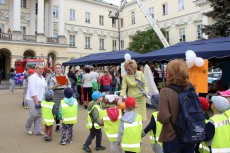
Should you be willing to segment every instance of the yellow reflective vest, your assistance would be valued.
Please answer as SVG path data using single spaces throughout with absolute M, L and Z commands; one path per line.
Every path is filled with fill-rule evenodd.
M 134 122 L 130 124 L 131 123 L 125 123 L 124 121 L 124 130 L 122 138 L 122 140 L 121 144 L 122 150 L 127 151 L 136 152 L 140 152 L 140 146 L 142 130 L 142 119 L 141 115 L 137 114 L 137 115 Z
M 42 111 L 42 115 L 43 123 L 44 124 L 48 126 L 50 126 L 54 124 L 54 118 L 52 110 L 55 103 L 53 102 L 48 102 L 44 100 L 41 102 Z
M 157 120 L 158 111 L 151 114 L 154 116 L 156 123 L 156 140 L 158 141 L 161 131 L 162 127 L 162 124 L 158 121 Z M 155 142 L 153 131 L 151 131 L 153 130 L 149 131 L 150 139 L 152 144 L 156 143 Z M 158 142 L 161 146 L 163 144 L 159 142 Z
M 99 105 L 94 105 L 90 111 L 88 111 L 87 122 L 86 128 L 87 127 L 89 129 L 91 129 L 93 125 L 90 115 L 91 111 L 95 108 L 98 110 L 99 114 L 99 117 L 102 121 L 102 118 L 101 109 Z M 96 123 L 94 123 L 94 128 L 96 129 L 100 129 L 101 128 L 100 125 L 99 125 Z
M 229 121 L 225 115 L 223 114 L 217 114 L 219 115 L 215 115 L 209 119 L 214 123 L 215 129 L 215 134 L 212 140 L 211 149 L 212 149 L 212 153 L 229 153 L 230 151 L 230 125 Z M 206 143 L 202 143 L 203 150 L 201 151 L 204 153 L 209 153 L 209 149 Z
M 110 142 L 115 142 L 118 136 L 118 131 L 120 123 L 120 119 L 122 114 L 121 110 L 119 108 L 119 115 L 118 120 L 114 122 L 110 120 L 110 119 L 107 114 L 106 110 L 102 110 L 102 115 L 104 123 L 104 130 Z
M 63 101 L 65 100 L 61 100 L 61 104 L 62 116 L 62 122 L 65 124 L 73 124 L 77 123 L 77 116 L 78 112 L 77 110 L 78 104 L 75 98 L 74 103 L 72 106 L 70 106 Z
M 224 115 L 226 115 L 230 123 L 230 109 L 226 111 L 225 110 Z

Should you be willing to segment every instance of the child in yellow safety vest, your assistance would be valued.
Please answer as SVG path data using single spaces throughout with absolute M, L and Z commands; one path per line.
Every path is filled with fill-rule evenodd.
M 116 106 L 117 104 L 117 99 L 112 99 L 110 103 L 108 99 L 104 99 L 106 100 L 104 101 L 107 107 L 106 109 L 102 110 L 102 115 L 104 123 L 104 130 L 109 140 L 110 144 L 110 153 L 117 153 L 116 142 L 118 135 L 118 129 L 120 124 L 120 120 L 122 116 L 122 113 L 120 109 Z M 122 153 L 121 147 L 118 148 L 119 152 L 120 153 Z
M 73 90 L 70 88 L 65 88 L 64 90 L 64 94 L 65 98 L 61 100 L 60 105 L 59 112 L 62 118 L 62 135 L 60 143 L 61 145 L 65 145 L 68 143 L 72 143 L 73 135 L 73 125 L 77 123 L 78 105 L 77 101 L 74 97 L 73 99 Z M 68 133 L 68 137 L 67 139 L 67 135 Z
M 138 153 L 140 152 L 140 148 L 142 129 L 142 116 L 136 113 L 135 112 L 136 101 L 135 100 L 133 97 L 127 97 L 125 101 L 126 108 L 125 109 L 125 113 L 121 120 L 119 127 L 118 137 L 117 139 L 117 143 L 120 147 L 121 144 L 122 150 L 126 153 Z
M 45 101 L 44 99 L 41 103 L 42 113 L 43 124 L 45 124 L 45 133 L 44 140 L 47 141 L 51 141 L 52 139 L 52 128 L 54 123 L 55 105 L 54 107 L 55 103 L 53 101 L 53 94 L 54 94 L 52 90 L 48 90 L 47 92 L 46 90 L 45 97 Z
M 205 130 L 206 135 L 205 136 L 205 144 L 203 141 L 202 146 L 202 152 L 204 153 L 208 153 L 212 152 L 213 153 L 217 153 L 221 152 L 226 153 L 230 152 L 230 124 L 228 118 L 223 114 L 230 106 L 228 101 L 226 98 L 219 96 L 213 96 L 211 99 L 212 102 L 211 107 L 212 110 L 214 114 L 206 125 Z
M 105 147 L 101 145 L 102 138 L 102 134 L 101 127 L 104 124 L 102 120 L 101 110 L 101 106 L 100 105 L 103 100 L 103 98 L 105 95 L 105 93 L 101 93 L 98 91 L 94 91 L 92 95 L 92 97 L 93 101 L 91 101 L 88 107 L 87 127 L 89 130 L 90 128 L 90 133 L 87 139 L 83 145 L 82 149 L 86 151 L 87 152 L 92 152 L 92 151 L 89 147 L 89 146 L 96 135 L 96 151 L 103 150 L 107 149 Z

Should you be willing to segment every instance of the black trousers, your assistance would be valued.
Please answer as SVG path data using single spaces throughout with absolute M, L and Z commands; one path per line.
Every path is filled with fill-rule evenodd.
M 81 85 L 77 85 L 77 90 L 80 97 L 79 96 L 79 101 L 81 105 L 82 103 L 82 96 L 81 89 Z
M 88 98 L 89 103 L 91 100 L 92 102 L 92 87 L 85 87 L 83 88 L 84 94 L 84 101 L 87 101 L 87 96 Z
M 92 141 L 95 137 L 96 135 L 96 144 L 97 148 L 99 146 L 101 146 L 102 137 L 102 133 L 101 129 L 95 129 L 94 126 L 90 129 L 90 133 L 85 143 L 85 145 L 89 146 L 92 142 Z

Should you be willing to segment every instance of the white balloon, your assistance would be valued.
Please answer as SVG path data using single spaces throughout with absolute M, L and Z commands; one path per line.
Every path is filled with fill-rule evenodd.
M 186 61 L 186 63 L 188 67 L 188 68 L 192 68 L 194 66 L 194 62 L 190 62 Z
M 195 53 L 190 52 L 190 54 L 189 52 L 186 56 L 186 61 L 190 62 L 194 62 L 195 58 L 197 57 Z
M 196 55 L 194 51 L 192 50 L 187 50 L 185 54 L 187 56 L 189 54 L 195 54 Z
M 198 67 L 202 67 L 204 64 L 204 59 L 200 57 L 196 57 L 198 58 L 195 58 L 195 65 Z
M 128 53 L 127 52 L 124 56 L 125 60 L 131 60 L 131 55 Z

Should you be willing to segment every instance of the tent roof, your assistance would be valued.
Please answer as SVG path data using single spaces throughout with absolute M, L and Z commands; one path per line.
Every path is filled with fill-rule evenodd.
M 137 59 L 135 58 L 140 57 L 141 54 L 131 51 L 127 50 L 123 50 L 119 51 L 113 50 L 115 51 L 106 52 L 96 53 L 85 56 L 77 59 L 71 60 L 62 64 L 65 66 L 70 65 L 84 65 L 101 64 L 99 65 L 108 64 L 117 64 L 123 62 L 124 62 L 124 56 L 127 52 L 128 53 L 131 55 L 132 59 Z
M 205 59 L 216 58 L 220 58 L 229 57 L 230 55 L 230 37 L 222 37 L 224 38 L 219 38 L 203 40 L 199 40 L 190 42 L 184 42 L 174 45 L 155 51 L 150 52 L 145 54 L 143 54 L 137 59 L 140 61 L 161 61 L 166 60 L 166 61 L 178 58 L 185 58 L 185 52 L 188 50 L 192 50 L 196 53 L 198 57 L 201 57 Z

